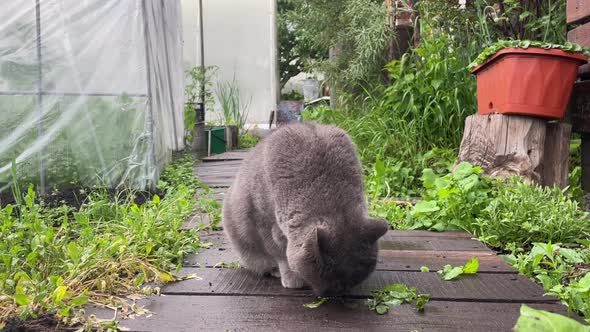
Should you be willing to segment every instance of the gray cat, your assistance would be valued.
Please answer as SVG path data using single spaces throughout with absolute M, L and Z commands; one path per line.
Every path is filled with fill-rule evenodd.
M 386 220 L 369 218 L 363 190 L 361 167 L 355 147 L 345 132 L 335 127 L 306 123 L 295 123 L 279 128 L 255 147 L 242 164 L 236 180 L 226 195 L 223 206 L 223 222 L 224 230 L 241 259 L 242 266 L 261 275 L 268 274 L 281 278 L 282 285 L 287 288 L 311 287 L 315 294 L 320 296 L 339 295 L 364 280 L 375 268 L 378 251 L 377 240 L 386 233 L 388 226 Z

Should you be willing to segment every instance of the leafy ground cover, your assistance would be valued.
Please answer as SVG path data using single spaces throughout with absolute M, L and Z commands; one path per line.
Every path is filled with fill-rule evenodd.
M 154 195 L 149 199 L 137 203 L 135 192 L 122 190 L 117 196 L 97 188 L 85 194 L 81 204 L 73 206 L 50 207 L 43 203 L 31 187 L 25 192 L 21 192 L 16 186 L 13 190 L 14 202 L 3 206 L 0 212 L 0 280 L 0 328 L 30 328 L 32 324 L 43 325 L 49 321 L 64 326 L 81 324 L 87 328 L 115 328 L 116 322 L 83 318 L 80 308 L 87 303 L 103 305 L 118 309 L 131 315 L 146 313 L 133 304 L 133 300 L 141 296 L 158 292 L 158 288 L 146 284 L 171 282 L 179 279 L 174 274 L 180 269 L 183 256 L 196 250 L 200 245 L 197 229 L 180 231 L 184 219 L 198 207 L 194 196 L 198 183 L 192 173 L 192 157 L 185 157 L 170 166 L 163 174 L 159 188 L 165 195 Z

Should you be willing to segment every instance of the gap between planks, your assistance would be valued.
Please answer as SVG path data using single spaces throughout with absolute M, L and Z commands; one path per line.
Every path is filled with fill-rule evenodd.
M 550 296 L 544 296 L 544 291 L 541 287 L 522 275 L 510 274 L 486 274 L 466 275 L 452 281 L 444 281 L 436 272 L 380 271 L 375 271 L 362 283 L 348 293 L 346 297 L 363 298 L 371 296 L 371 292 L 382 288 L 393 283 L 401 283 L 417 288 L 418 292 L 430 294 L 433 300 L 463 301 L 509 303 L 551 303 L 556 302 L 557 298 Z M 180 275 L 195 275 L 200 278 L 185 280 L 162 288 L 162 294 L 169 295 L 185 295 L 200 296 L 204 295 L 271 296 L 312 297 L 311 291 L 306 289 L 286 289 L 282 287 L 279 279 L 268 277 L 262 277 L 244 269 L 182 268 Z

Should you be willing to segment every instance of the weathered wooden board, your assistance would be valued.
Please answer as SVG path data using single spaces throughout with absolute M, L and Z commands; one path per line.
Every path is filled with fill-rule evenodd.
M 220 180 L 227 181 L 225 180 L 230 180 L 233 182 L 235 179 L 234 171 L 219 170 L 215 172 L 199 171 L 197 175 L 198 175 L 199 179 L 202 183 L 213 182 Z
M 567 10 L 566 8 L 567 16 L 567 23 L 570 24 L 590 19 L 590 2 L 586 0 L 567 0 Z
M 459 251 L 474 251 L 491 253 L 491 250 L 482 243 L 476 240 L 470 239 L 468 233 L 460 233 L 455 236 L 432 236 L 426 235 L 432 232 L 417 232 L 414 236 L 413 231 L 388 231 L 380 240 L 380 249 L 385 250 L 414 250 Z M 222 238 L 222 234 L 218 233 L 212 233 L 211 238 L 215 237 Z M 225 247 L 230 246 L 228 241 L 222 240 Z M 433 233 L 436 234 L 446 234 L 444 233 Z
M 479 274 L 466 276 L 454 281 L 445 281 L 435 272 L 375 271 L 367 280 L 349 292 L 348 297 L 367 297 L 371 295 L 371 291 L 380 289 L 392 283 L 401 283 L 411 286 L 416 287 L 419 292 L 430 294 L 434 300 L 498 302 L 517 303 L 515 302 L 537 303 L 558 300 L 552 297 L 543 296 L 544 292 L 541 287 L 523 276 L 514 274 Z M 162 293 L 172 295 L 207 295 L 216 294 L 221 295 L 296 296 L 311 296 L 310 290 L 302 289 L 286 289 L 282 287 L 280 280 L 275 278 L 258 276 L 244 269 L 183 268 L 181 274 L 196 274 L 202 280 L 194 279 L 188 280 L 169 285 L 162 289 Z
M 587 23 L 569 31 L 567 36 L 569 41 L 580 45 L 586 47 L 590 47 L 590 24 Z M 585 1 L 589 6 L 590 9 L 590 2 Z
M 590 134 L 590 81 L 584 81 L 575 83 L 572 94 L 569 107 L 570 115 L 570 119 L 572 126 L 572 131 L 579 133 L 583 133 Z
M 222 165 L 218 165 L 220 166 L 215 168 L 211 167 L 207 168 L 197 168 L 197 176 L 201 177 L 204 176 L 211 176 L 216 175 L 227 176 L 236 177 L 236 173 L 238 172 L 238 167 L 233 167 L 235 166 L 227 167 Z
M 585 47 L 590 48 L 590 22 L 578 27 L 568 32 L 567 39 L 568 37 L 568 41 L 579 44 Z M 583 11 L 586 11 L 585 15 L 588 16 L 590 12 L 590 2 L 586 0 L 574 0 L 580 2 L 585 2 L 580 6 L 584 7 L 579 11 L 575 12 L 584 15 Z M 585 77 L 589 76 L 590 72 L 590 65 L 587 64 L 580 67 L 578 71 L 579 76 Z M 570 9 L 568 4 L 568 16 Z M 573 1 L 570 0 L 568 2 Z
M 219 161 L 215 160 L 217 161 L 204 162 L 196 164 L 195 168 L 205 169 L 209 170 L 211 169 L 215 169 L 222 166 L 225 167 L 232 167 L 237 170 L 242 163 L 244 161 L 240 160 Z
M 233 182 L 235 180 L 235 176 L 226 172 L 222 173 L 220 172 L 214 173 L 204 172 L 204 174 L 200 176 L 199 175 L 199 180 L 203 183 L 207 184 L 207 182 L 229 181 Z
M 518 273 L 499 257 L 492 252 L 486 250 L 464 251 L 415 250 L 380 250 L 379 259 L 376 269 L 380 270 L 403 271 L 420 271 L 421 266 L 428 266 L 432 271 L 442 269 L 443 265 L 450 264 L 455 266 L 464 264 L 473 257 L 478 257 L 480 261 L 480 272 L 485 273 L 495 272 L 496 273 Z M 186 256 L 184 262 L 184 266 L 189 267 L 213 267 L 223 262 L 228 264 L 234 262 L 239 264 L 239 257 L 234 251 L 228 240 L 224 237 L 222 232 L 213 232 L 208 235 L 201 236 L 202 243 L 212 243 L 211 247 L 199 249 L 196 254 L 191 254 Z M 410 234 L 408 231 L 390 231 L 391 234 L 401 233 L 403 238 Z M 421 241 L 426 241 L 432 239 L 428 237 L 424 238 L 417 237 Z
M 210 156 L 202 159 L 203 162 L 214 162 L 219 161 L 238 160 L 242 160 L 246 157 L 249 152 L 248 150 L 238 150 L 234 151 L 226 152 L 225 153 L 217 155 Z
M 379 259 L 375 270 L 392 271 L 410 271 L 419 272 L 422 266 L 426 266 L 432 271 L 436 271 L 442 269 L 447 263 L 454 266 L 463 265 L 473 257 L 477 257 L 480 263 L 479 270 L 480 273 L 510 273 L 514 274 L 519 273 L 500 258 L 496 254 L 479 251 L 431 251 L 381 250 L 379 254 Z M 235 263 L 239 263 L 239 257 L 230 246 L 221 245 L 223 246 L 214 246 L 208 249 L 199 249 L 198 253 L 187 255 L 183 263 L 184 267 L 213 267 L 225 262 L 226 264 Z
M 391 230 L 386 234 L 386 238 L 409 237 L 415 238 L 416 237 L 423 237 L 446 238 L 455 238 L 470 239 L 474 236 L 466 232 L 460 231 L 450 231 L 440 232 L 421 230 Z
M 447 264 L 454 266 L 463 265 L 473 257 L 479 258 L 479 273 L 510 273 L 514 274 L 518 272 L 504 261 L 504 260 L 493 253 L 489 253 L 484 251 L 423 251 L 401 250 L 381 250 L 379 254 L 379 260 L 376 269 L 386 271 L 420 271 L 421 266 L 426 266 L 432 271 L 436 271 L 441 269 Z
M 465 238 L 450 238 L 422 237 L 418 236 L 414 237 L 410 236 L 396 236 L 395 233 L 389 232 L 380 239 L 380 249 L 385 250 L 427 250 L 450 251 L 483 251 L 488 252 L 490 251 L 485 245 L 478 241 Z
M 198 296 L 167 296 L 151 298 L 139 302 L 153 314 L 148 318 L 142 317 L 131 320 L 122 320 L 120 325 L 134 331 L 337 331 L 402 331 L 406 332 L 415 330 L 438 331 L 480 331 L 484 332 L 511 331 L 519 316 L 520 304 L 431 301 L 427 304 L 423 313 L 418 313 L 410 304 L 394 307 L 387 315 L 378 315 L 368 310 L 363 300 L 349 300 L 345 302 L 328 302 L 316 309 L 304 308 L 303 304 L 313 300 L 309 298 L 273 297 Z M 533 308 L 546 310 L 562 314 L 567 314 L 565 307 L 554 304 L 529 304 Z M 88 308 L 86 313 L 105 319 L 113 317 L 114 312 L 110 310 Z
M 542 165 L 543 172 L 542 177 L 542 185 L 551 187 L 557 186 L 563 189 L 568 186 L 569 162 L 571 131 L 571 125 L 567 123 L 547 123 L 544 150 L 544 161 Z
M 581 180 L 583 189 L 586 193 L 590 192 L 590 134 L 582 134 L 581 146 L 582 176 Z
M 204 177 L 215 177 L 215 176 L 235 178 L 237 174 L 239 169 L 239 165 L 231 165 L 227 166 L 220 163 L 214 163 L 217 167 L 198 167 L 195 172 L 198 177 L 202 179 Z
M 235 178 L 231 177 L 203 177 L 199 179 L 201 182 L 209 187 L 214 188 L 218 188 L 222 187 L 225 188 L 229 188 L 232 184 Z

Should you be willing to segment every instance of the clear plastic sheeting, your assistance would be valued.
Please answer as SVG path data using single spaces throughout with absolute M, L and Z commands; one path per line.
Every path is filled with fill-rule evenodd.
M 183 107 L 182 26 L 180 0 L 12 0 L 4 1 L 0 9 L 0 191 L 8 188 L 13 179 L 12 164 L 16 161 L 16 177 L 21 184 L 33 183 L 44 188 L 85 185 L 123 186 L 141 189 L 153 187 L 158 180 L 159 172 L 170 159 L 173 151 L 183 149 Z

